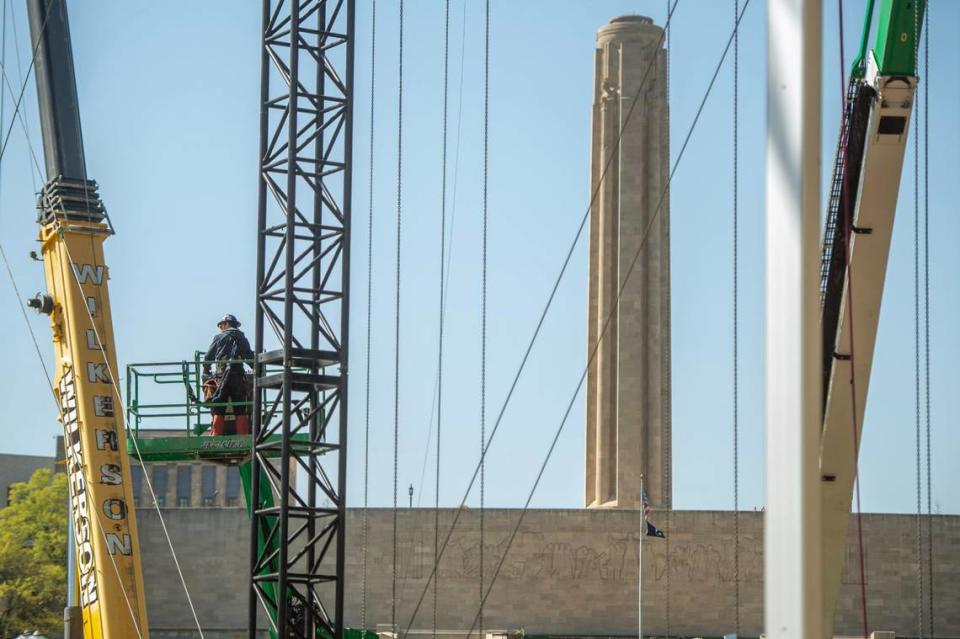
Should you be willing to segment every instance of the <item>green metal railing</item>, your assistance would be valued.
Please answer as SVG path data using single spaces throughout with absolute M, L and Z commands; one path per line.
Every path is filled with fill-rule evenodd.
M 202 402 L 203 365 L 215 366 L 219 365 L 240 363 L 253 367 L 253 360 L 222 360 L 210 363 L 203 359 L 204 353 L 197 351 L 192 361 L 132 363 L 126 366 L 127 429 L 139 437 L 139 432 L 151 420 L 182 420 L 186 436 L 199 436 L 210 428 L 212 408 L 252 406 L 253 402 Z M 179 401 L 156 401 L 149 398 L 156 397 L 157 386 L 182 388 Z
M 133 363 L 126 367 L 128 454 L 135 454 L 144 462 L 199 461 L 237 465 L 241 476 L 248 513 L 250 508 L 251 465 L 249 459 L 253 443 L 252 435 L 230 435 L 215 437 L 198 437 L 210 428 L 211 408 L 251 406 L 253 401 L 213 403 L 202 401 L 203 367 L 241 363 L 252 368 L 253 360 L 221 360 L 214 362 L 203 361 L 204 353 L 196 352 L 192 361 Z M 262 573 L 275 571 L 279 548 L 279 536 L 270 533 L 274 526 L 268 515 L 266 526 L 257 532 L 262 551 L 274 558 Z M 152 420 L 167 420 L 162 427 L 153 430 L 171 430 L 169 420 L 182 424 L 185 437 L 167 435 L 141 437 L 140 430 Z M 375 632 L 345 628 L 344 639 L 379 639 Z M 275 505 L 273 492 L 268 490 L 260 495 L 260 508 L 271 509 Z M 298 444 L 307 445 L 307 434 L 300 433 L 290 438 L 295 449 Z M 177 396 L 176 401 L 156 401 L 156 395 Z M 270 479 L 261 467 L 261 485 L 270 486 Z M 328 632 L 318 631 L 317 639 L 332 639 Z M 275 620 L 276 606 L 268 604 L 268 612 Z M 268 450 L 260 453 L 268 457 L 279 454 Z M 276 632 L 271 630 L 270 636 L 276 638 Z M 323 421 L 322 411 L 316 418 Z M 267 592 L 276 601 L 275 593 Z M 278 441 L 281 435 L 272 435 Z
M 220 366 L 241 363 L 252 368 L 253 360 L 220 360 L 210 363 L 203 359 L 204 353 L 196 352 L 192 361 L 132 363 L 126 367 L 127 417 L 127 452 L 147 462 L 202 460 L 236 463 L 248 457 L 252 452 L 253 440 L 250 434 L 203 436 L 210 430 L 212 421 L 211 408 L 227 408 L 252 407 L 252 400 L 243 402 L 215 402 L 202 401 L 203 369 L 205 365 Z M 309 448 L 309 433 L 301 432 L 291 436 L 290 441 L 294 451 Z M 279 449 L 263 451 L 265 456 L 273 456 L 280 453 Z M 264 373 L 268 375 L 279 371 L 279 367 L 267 367 Z M 279 441 L 282 436 L 275 433 L 268 438 Z M 182 434 L 177 432 L 176 424 L 182 424 Z M 322 413 L 316 417 L 323 422 Z

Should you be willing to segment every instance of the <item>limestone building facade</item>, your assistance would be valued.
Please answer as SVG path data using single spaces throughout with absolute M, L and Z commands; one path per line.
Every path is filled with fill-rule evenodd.
M 241 479 L 237 467 L 201 462 L 147 462 L 141 465 L 134 455 L 130 455 L 133 502 L 139 507 L 157 505 L 164 508 L 183 508 L 210 507 L 245 508 Z M 166 437 L 184 437 L 183 429 L 141 429 L 139 433 L 141 438 Z
M 155 494 L 157 504 L 163 507 L 181 508 L 208 507 L 244 508 L 244 497 L 241 480 L 237 467 L 197 462 L 148 462 L 142 466 L 134 461 L 131 465 L 132 487 L 134 501 L 137 506 L 149 506 L 153 504 Z M 152 494 L 146 483 L 145 477 L 148 473 L 153 490 Z
M 589 252 L 588 355 L 590 362 L 587 387 L 585 501 L 587 507 L 640 508 L 640 475 L 644 476 L 646 492 L 653 506 L 671 507 L 671 428 L 669 195 L 667 191 L 669 160 L 667 59 L 662 30 L 645 16 L 616 17 L 598 31 L 595 55 L 594 100 L 592 122 L 590 239 Z
M 527 511 L 511 545 L 509 539 L 522 513 L 517 509 L 489 509 L 484 516 L 484 572 L 487 585 L 502 563 L 483 612 L 486 632 L 523 630 L 529 635 L 600 637 L 637 637 L 637 551 L 641 512 L 622 509 L 544 509 Z M 714 637 L 733 632 L 735 621 L 735 525 L 732 511 L 653 511 L 650 519 L 667 533 L 667 539 L 643 537 L 643 608 L 645 636 Z M 243 509 L 215 508 L 163 508 L 164 516 L 205 636 L 215 639 L 246 637 L 250 523 Z M 898 636 L 917 636 L 916 520 L 914 515 L 867 514 L 863 515 L 867 604 L 870 630 L 896 630 Z M 392 510 L 369 509 L 365 575 L 361 509 L 348 509 L 346 561 L 346 624 L 388 630 L 392 613 Z M 398 512 L 397 624 L 421 636 L 432 636 L 433 590 L 427 584 L 434 558 L 434 510 L 412 508 Z M 437 615 L 438 631 L 449 639 L 464 638 L 479 609 L 479 513 L 466 511 L 454 531 L 440 564 Z M 155 511 L 151 508 L 137 509 L 151 634 L 158 639 L 193 636 L 194 622 Z M 960 637 L 960 516 L 932 516 L 934 599 L 937 638 Z M 758 637 L 763 625 L 763 513 L 740 512 L 740 605 L 742 637 Z M 857 636 L 862 634 L 859 562 L 855 524 L 850 528 L 838 606 L 837 635 Z M 440 510 L 441 541 L 454 520 L 455 509 Z M 425 595 L 419 611 L 413 614 L 421 595 Z
M 56 469 L 53 457 L 10 454 L 0 454 L 0 509 L 9 505 L 9 500 L 11 485 L 15 483 L 27 482 L 35 471 L 41 468 Z

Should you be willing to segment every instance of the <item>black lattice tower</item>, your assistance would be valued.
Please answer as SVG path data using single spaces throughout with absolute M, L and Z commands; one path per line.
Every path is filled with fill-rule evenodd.
M 347 416 L 347 384 L 354 0 L 264 0 L 262 49 L 256 329 L 257 375 L 253 422 L 255 442 L 251 478 L 252 534 L 249 636 L 254 638 L 258 608 L 276 620 L 278 637 L 342 637 Z

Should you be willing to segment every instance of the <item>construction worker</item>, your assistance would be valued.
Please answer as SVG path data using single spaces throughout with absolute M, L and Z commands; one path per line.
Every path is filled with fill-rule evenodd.
M 243 363 L 235 360 L 253 360 L 254 356 L 247 338 L 239 328 L 241 324 L 233 314 L 226 314 L 216 323 L 221 332 L 215 336 L 204 358 L 203 366 L 205 395 L 207 402 L 214 404 L 232 403 L 234 420 L 231 428 L 226 418 L 227 406 L 215 406 L 211 408 L 212 418 L 211 435 L 238 434 L 250 434 L 249 415 L 248 406 L 244 405 L 249 399 L 245 371 Z M 216 371 L 211 373 L 211 364 L 216 364 Z

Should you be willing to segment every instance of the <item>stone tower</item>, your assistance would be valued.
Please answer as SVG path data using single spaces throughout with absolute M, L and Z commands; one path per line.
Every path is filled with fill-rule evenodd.
M 591 194 L 596 193 L 590 216 L 588 354 L 598 349 L 588 372 L 586 432 L 586 507 L 639 508 L 641 473 L 652 506 L 671 507 L 671 433 L 669 199 L 666 189 L 669 167 L 669 147 L 666 50 L 660 46 L 662 29 L 645 16 L 616 17 L 598 31 L 595 55 L 595 83 L 592 125 Z M 628 272 L 639 250 L 639 256 L 628 279 Z M 628 114 L 639 89 L 632 115 Z M 622 285 L 623 291 L 618 305 L 616 299 Z

